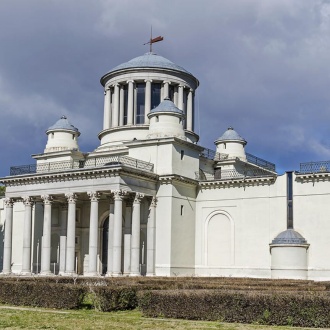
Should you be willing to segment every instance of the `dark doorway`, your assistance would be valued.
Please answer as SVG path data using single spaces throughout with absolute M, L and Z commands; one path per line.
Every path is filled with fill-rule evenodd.
M 102 233 L 102 274 L 106 274 L 107 270 L 108 249 L 108 241 L 109 223 L 109 216 L 104 222 L 103 224 Z

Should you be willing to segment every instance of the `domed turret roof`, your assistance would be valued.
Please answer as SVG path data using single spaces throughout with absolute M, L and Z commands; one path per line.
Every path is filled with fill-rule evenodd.
M 132 68 L 153 68 L 170 69 L 175 70 L 186 73 L 191 75 L 192 74 L 180 66 L 163 57 L 156 54 L 152 52 L 149 52 L 145 54 L 132 59 L 129 61 L 121 64 L 115 67 L 111 70 L 108 72 L 111 73 L 120 70 Z
M 305 238 L 300 234 L 296 231 L 292 229 L 288 229 L 278 234 L 272 242 L 272 244 L 307 244 L 307 242 Z
M 229 127 L 225 133 L 215 141 L 216 143 L 220 142 L 229 141 L 240 141 L 244 143 L 245 144 L 247 143 L 245 139 L 240 136 L 232 127 Z
M 165 98 L 159 105 L 150 111 L 150 114 L 161 112 L 177 113 L 183 116 L 184 114 L 183 110 L 179 109 L 169 98 Z
M 63 115 L 54 125 L 50 126 L 46 132 L 46 133 L 50 131 L 59 130 L 67 130 L 79 133 L 79 130 L 68 121 L 67 117 Z

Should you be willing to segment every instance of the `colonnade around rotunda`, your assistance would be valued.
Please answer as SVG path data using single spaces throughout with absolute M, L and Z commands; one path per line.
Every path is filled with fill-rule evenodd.
M 154 81 L 151 79 L 146 79 L 142 80 L 129 80 L 107 85 L 105 91 L 103 130 L 128 125 L 149 124 L 148 113 L 168 96 L 179 109 L 183 110 L 186 116 L 185 127 L 188 131 L 193 131 L 194 127 L 194 90 L 187 85 L 175 83 L 170 81 Z
M 100 274 L 99 259 L 102 252 L 101 241 L 102 226 L 99 203 L 102 196 L 102 203 L 107 203 L 108 229 L 107 245 L 106 276 L 121 276 L 122 274 L 130 276 L 141 276 L 141 247 L 140 240 L 141 222 L 146 223 L 146 276 L 155 276 L 155 234 L 156 198 L 136 192 L 129 192 L 122 189 L 104 192 L 93 191 L 84 193 L 84 198 L 88 195 L 88 201 L 84 200 L 83 203 L 90 203 L 89 225 L 88 270 L 83 273 L 87 276 L 95 276 Z M 77 244 L 76 237 L 77 230 L 76 207 L 81 194 L 70 192 L 62 196 L 49 194 L 40 196 L 25 196 L 21 198 L 5 198 L 6 216 L 4 239 L 3 274 L 10 274 L 12 270 L 13 230 L 13 208 L 15 202 L 23 202 L 24 208 L 22 266 L 20 274 L 29 275 L 33 273 L 32 261 L 33 243 L 33 215 L 36 203 L 43 204 L 42 231 L 40 261 L 40 273 L 38 261 L 37 272 L 41 275 L 53 275 L 54 271 L 51 266 L 52 244 L 52 208 L 56 205 L 59 209 L 60 236 L 57 254 L 58 275 L 77 275 L 77 269 L 76 248 Z M 147 219 L 141 219 L 141 202 L 143 202 L 149 207 Z

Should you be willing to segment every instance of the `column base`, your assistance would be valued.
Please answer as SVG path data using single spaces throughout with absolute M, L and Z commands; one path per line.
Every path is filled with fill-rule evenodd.
M 84 273 L 83 276 L 86 277 L 97 277 L 102 276 L 98 273 L 96 272 L 86 272 L 88 273 Z
M 142 275 L 139 273 L 130 273 L 129 276 L 132 277 L 138 277 Z
M 154 273 L 147 273 L 146 276 L 149 277 L 153 277 L 157 275 Z
M 119 277 L 123 276 L 122 273 L 112 273 L 111 276 L 114 277 Z
M 42 276 L 56 276 L 50 271 L 42 271 L 37 275 Z
M 11 271 L 4 271 L 0 273 L 1 276 L 9 276 L 13 274 Z
M 31 276 L 32 274 L 32 272 L 28 271 L 24 271 L 20 272 L 20 275 L 23 276 Z
M 75 276 L 75 277 L 79 275 L 77 273 L 73 271 L 74 272 L 66 272 L 65 271 L 64 276 Z

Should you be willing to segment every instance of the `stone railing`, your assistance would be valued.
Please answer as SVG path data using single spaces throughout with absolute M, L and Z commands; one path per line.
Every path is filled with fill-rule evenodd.
M 107 157 L 98 157 L 88 158 L 85 160 L 53 162 L 48 162 L 44 163 L 29 165 L 14 166 L 10 168 L 10 175 L 13 176 L 18 175 L 38 173 L 57 172 L 74 169 L 93 168 L 108 166 L 110 167 L 121 166 L 121 165 L 129 167 L 143 170 L 153 172 L 154 164 L 126 156 L 109 156 Z

